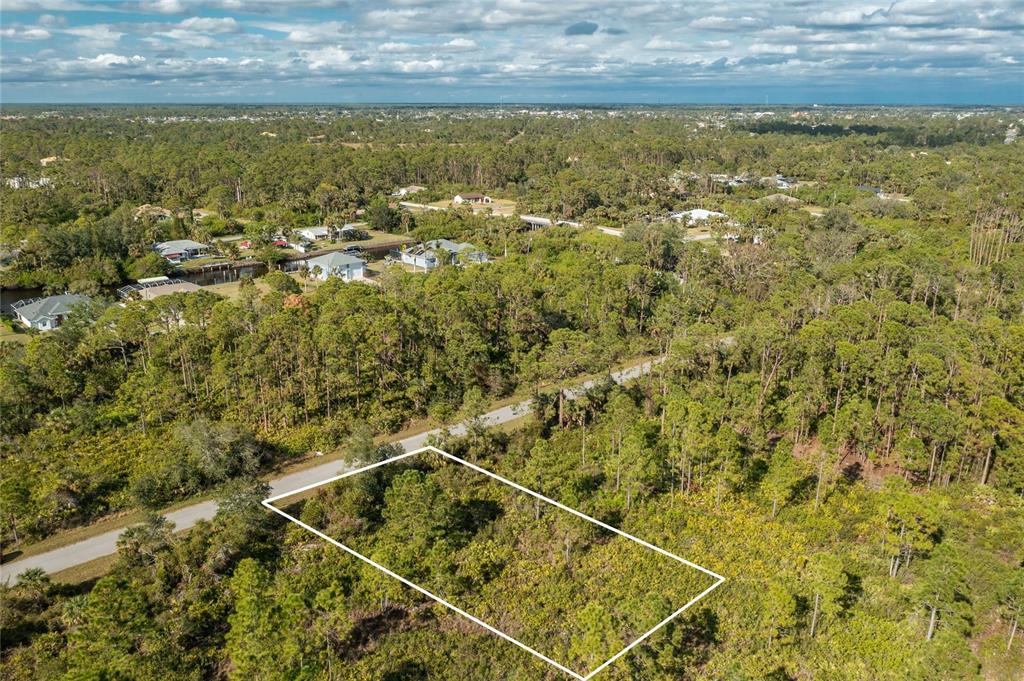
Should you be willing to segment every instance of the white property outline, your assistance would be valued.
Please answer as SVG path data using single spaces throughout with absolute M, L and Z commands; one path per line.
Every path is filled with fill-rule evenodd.
M 459 614 L 494 634 L 526 651 L 580 681 L 587 681 L 631 650 L 722 584 L 726 579 L 718 574 L 636 537 L 487 470 L 432 446 L 426 446 L 303 487 L 264 499 L 262 505 L 317 536 Z M 584 676 L 572 670 L 425 589 L 276 507 L 272 502 L 419 454 L 430 451 L 470 468 L 612 532 L 635 542 L 658 553 L 713 577 L 717 581 L 614 655 Z

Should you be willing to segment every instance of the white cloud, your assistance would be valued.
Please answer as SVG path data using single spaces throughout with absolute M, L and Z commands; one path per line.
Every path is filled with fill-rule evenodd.
M 303 52 L 302 56 L 307 61 L 309 69 L 314 71 L 325 70 L 354 70 L 359 64 L 353 60 L 353 53 L 339 46 L 331 46 Z
M 74 11 L 101 10 L 105 8 L 94 6 L 90 7 L 87 3 L 79 2 L 72 0 L 3 0 L 0 4 L 0 9 L 9 12 L 67 11 Z
M 64 29 L 62 29 L 63 33 L 69 34 L 80 38 L 80 43 L 83 48 L 88 49 L 96 49 L 115 46 L 125 34 L 123 31 L 116 30 L 105 24 L 93 24 Z
M 697 5 L 670 0 L 603 0 L 488 0 L 484 3 L 449 0 L 378 0 L 370 4 L 341 0 L 73 0 L 1 0 L 4 12 L 2 29 L 5 90 L 9 81 L 75 88 L 75 79 L 124 83 L 141 73 L 140 82 L 187 80 L 214 93 L 258 83 L 250 92 L 264 92 L 268 81 L 299 85 L 343 82 L 350 73 L 360 85 L 437 84 L 445 78 L 518 87 L 541 87 L 562 93 L 565 82 L 600 91 L 609 87 L 650 89 L 672 85 L 699 87 L 709 83 L 761 87 L 769 76 L 773 83 L 794 83 L 812 76 L 829 76 L 873 90 L 876 82 L 863 74 L 883 72 L 910 79 L 924 72 L 949 79 L 1009 83 L 1021 81 L 1024 56 L 1024 0 L 836 0 L 807 11 L 807 0 L 733 0 Z M 346 19 L 318 21 L 303 8 L 344 6 Z M 40 16 L 21 25 L 6 19 L 11 7 L 28 8 Z M 582 24 L 598 27 L 592 35 L 566 35 L 567 28 Z M 63 8 L 105 8 L 108 14 L 63 14 Z M 224 10 L 233 16 L 204 16 L 210 8 Z
M 434 58 L 427 60 L 421 60 L 399 61 L 395 63 L 398 71 L 405 73 L 426 73 L 439 71 L 444 68 L 445 62 L 440 59 Z
M 141 4 L 141 9 L 150 12 L 168 14 L 179 14 L 184 12 L 188 9 L 188 5 L 182 0 L 144 0 Z
M 59 16 L 50 14 L 42 14 L 37 19 L 37 24 L 41 26 L 50 27 L 65 26 L 67 23 L 67 19 L 64 15 Z
M 773 54 L 792 55 L 798 52 L 797 46 L 793 45 L 780 45 L 761 43 L 756 43 L 749 46 L 748 53 L 758 55 Z
M 219 34 L 240 32 L 242 28 L 238 21 L 231 17 L 218 18 L 206 17 L 191 17 L 181 21 L 178 25 L 181 29 L 210 34 Z
M 468 51 L 477 49 L 478 45 L 475 40 L 459 37 L 451 40 L 444 44 L 444 48 L 451 51 Z
M 644 46 L 645 49 L 652 50 L 675 50 L 673 51 L 687 49 L 693 45 L 687 45 L 682 42 L 664 39 L 659 37 L 656 37 L 649 40 Z
M 419 49 L 418 46 L 410 43 L 400 42 L 385 42 L 377 46 L 378 51 L 388 53 L 407 53 Z
M 303 45 L 328 43 L 337 40 L 339 35 L 351 33 L 351 26 L 345 21 L 327 21 L 316 23 L 253 22 L 252 27 L 286 34 L 285 40 L 289 42 Z
M 146 62 L 146 58 L 140 55 L 127 56 L 109 53 L 104 53 L 92 58 L 79 57 L 78 60 L 88 65 L 104 67 L 134 65 L 140 64 Z
M 29 27 L 23 28 L 9 27 L 0 30 L 0 37 L 18 40 L 45 40 L 51 37 L 51 32 L 43 28 L 37 27 Z
M 756 27 L 765 26 L 768 22 L 763 19 L 749 16 L 732 17 L 712 16 L 702 17 L 694 20 L 689 23 L 690 27 L 696 29 L 715 30 L 736 31 Z

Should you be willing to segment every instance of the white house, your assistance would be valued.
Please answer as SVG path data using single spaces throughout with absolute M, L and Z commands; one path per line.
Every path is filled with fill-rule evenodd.
M 712 219 L 724 219 L 728 216 L 723 213 L 700 208 L 690 210 L 677 212 L 670 214 L 670 218 L 690 225 L 701 222 L 705 222 Z
M 325 226 L 315 226 L 295 230 L 294 233 L 300 237 L 312 242 L 329 238 L 331 233 L 330 228 Z
M 153 247 L 156 252 L 173 264 L 179 264 L 185 261 L 208 255 L 210 246 L 192 240 L 184 239 L 182 240 L 175 240 L 158 243 Z
M 400 258 L 403 263 L 427 270 L 433 269 L 443 262 L 453 264 L 468 263 L 485 263 L 489 260 L 487 254 L 468 242 L 457 243 L 446 239 L 439 239 L 426 242 L 414 248 L 401 251 Z
M 306 266 L 318 280 L 326 280 L 330 277 L 338 277 L 345 281 L 360 280 L 364 279 L 366 262 L 359 258 L 339 252 L 334 252 L 305 261 Z
M 477 205 L 482 204 L 489 204 L 493 202 L 492 198 L 481 193 L 475 192 L 466 192 L 468 193 L 459 194 L 454 197 L 452 201 L 455 204 L 461 204 L 465 203 Z
M 59 295 L 21 301 L 13 304 L 12 308 L 19 322 L 27 327 L 45 331 L 57 329 L 75 306 L 90 301 L 88 297 L 75 294 L 63 294 Z
M 395 197 L 401 197 L 403 198 L 422 191 L 426 191 L 426 187 L 414 185 L 397 188 L 391 195 Z

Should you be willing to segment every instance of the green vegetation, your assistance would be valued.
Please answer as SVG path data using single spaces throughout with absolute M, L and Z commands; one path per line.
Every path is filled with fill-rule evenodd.
M 604 672 L 609 679 L 1018 679 L 1024 659 L 1024 239 L 1024 157 L 1004 137 L 998 112 L 964 118 L 888 112 L 850 121 L 824 111 L 816 125 L 735 118 L 706 110 L 558 117 L 489 117 L 443 112 L 422 121 L 405 109 L 384 121 L 359 113 L 322 122 L 298 114 L 260 122 L 147 121 L 111 108 L 103 116 L 28 118 L 5 122 L 3 173 L 22 174 L 41 156 L 60 155 L 50 190 L 3 190 L 3 240 L 21 248 L 5 280 L 84 288 L 121 280 L 154 236 L 130 212 L 139 203 L 215 209 L 219 216 L 294 227 L 365 212 L 371 228 L 477 243 L 498 259 L 488 265 L 440 268 L 428 275 L 386 270 L 373 286 L 328 281 L 312 290 L 277 272 L 228 300 L 206 292 L 84 310 L 56 332 L 0 344 L 1 507 L 5 542 L 41 538 L 115 510 L 152 508 L 215 488 L 224 500 L 217 518 L 177 537 L 159 517 L 129 532 L 111 572 L 92 585 L 71 588 L 32 574 L 3 591 L 4 678 L 428 679 L 560 678 L 558 672 L 260 508 L 254 475 L 309 450 L 346 448 L 357 459 L 388 456 L 368 439 L 426 415 L 448 422 L 516 392 L 536 394 L 533 420 L 513 433 L 474 427 L 442 447 L 727 576 L 714 595 Z M 632 616 L 668 607 L 638 585 L 642 566 L 607 543 L 519 509 L 443 470 L 416 467 L 329 487 L 290 511 L 492 614 L 531 631 L 530 605 L 578 611 L 581 630 L 547 642 L 569 659 L 595 664 Z M 569 226 L 528 231 L 516 220 L 454 211 L 397 212 L 382 197 L 410 182 L 429 185 L 423 203 L 474 187 L 518 202 L 520 211 L 625 229 L 623 239 Z M 631 386 L 600 385 L 574 400 L 562 391 L 582 375 L 643 354 L 664 360 Z M 801 179 L 791 194 L 825 210 L 818 219 L 801 206 L 758 199 L 778 189 L 711 181 L 710 173 L 747 174 Z M 729 238 L 689 241 L 681 224 L 654 218 L 691 206 L 721 210 L 734 222 L 711 230 Z M 613 608 L 588 605 L 596 568 L 620 577 L 601 595 Z M 332 144 L 355 129 L 371 146 Z M 857 185 L 878 186 L 898 199 L 881 198 Z M 718 115 L 723 126 L 695 126 Z

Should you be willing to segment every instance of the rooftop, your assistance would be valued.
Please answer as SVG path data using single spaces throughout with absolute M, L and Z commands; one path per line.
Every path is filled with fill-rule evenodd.
M 310 259 L 306 261 L 308 267 L 319 266 L 324 269 L 331 268 L 336 268 L 356 264 L 365 265 L 365 260 L 343 253 L 337 252 L 333 252 Z
M 31 322 L 37 322 L 47 319 L 51 319 L 68 314 L 74 306 L 91 301 L 87 296 L 75 294 L 63 294 L 54 296 L 25 300 L 15 303 L 11 306 L 19 316 Z

